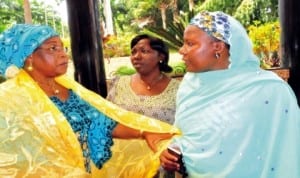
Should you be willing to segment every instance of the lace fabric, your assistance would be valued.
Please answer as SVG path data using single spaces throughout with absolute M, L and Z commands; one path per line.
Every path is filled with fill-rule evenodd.
M 175 109 L 176 105 L 176 95 L 177 91 L 180 81 L 175 79 L 172 79 L 166 88 L 163 92 L 157 95 L 151 96 L 136 95 L 130 86 L 131 76 L 123 76 L 121 77 L 115 78 L 113 82 L 113 86 L 109 92 L 107 99 L 120 106 L 125 109 L 139 113 L 171 124 L 174 122 Z
M 70 124 L 73 130 L 76 134 L 82 150 L 84 159 L 85 165 L 87 172 L 91 172 L 91 164 L 90 160 L 92 159 L 95 165 L 100 169 L 106 161 L 111 157 L 111 152 L 109 148 L 113 145 L 112 136 L 112 132 L 117 123 L 104 115 L 89 104 L 83 100 L 71 90 L 69 90 L 69 99 L 63 102 L 58 98 L 54 96 L 50 98 L 63 113 Z

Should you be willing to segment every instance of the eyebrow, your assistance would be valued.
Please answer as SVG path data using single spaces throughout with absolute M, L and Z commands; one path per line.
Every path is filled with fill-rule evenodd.
M 59 44 L 63 46 L 63 43 L 58 41 L 51 40 L 49 41 L 45 41 L 44 44 L 47 45 L 55 44 Z

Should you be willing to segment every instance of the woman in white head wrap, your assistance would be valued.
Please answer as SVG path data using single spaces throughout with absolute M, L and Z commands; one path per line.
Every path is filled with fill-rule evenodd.
M 177 107 L 175 119 L 175 125 L 182 131 L 183 135 L 174 139 L 173 144 L 182 152 L 184 164 L 189 177 L 198 178 L 205 177 L 250 178 L 281 177 L 300 178 L 300 135 L 299 108 L 294 94 L 288 84 L 272 72 L 263 70 L 259 67 L 259 59 L 253 54 L 251 42 L 245 30 L 239 22 L 227 14 L 220 12 L 201 12 L 195 16 L 185 30 L 184 35 L 184 44 L 179 51 L 182 55 L 188 71 L 181 84 L 177 96 Z M 162 166 L 168 170 L 179 170 L 179 165 L 174 161 L 178 160 L 165 150 L 160 157 Z

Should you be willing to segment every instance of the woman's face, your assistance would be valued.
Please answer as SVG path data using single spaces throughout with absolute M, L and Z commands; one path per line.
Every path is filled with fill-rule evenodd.
M 179 49 L 179 53 L 184 56 L 183 57 L 183 61 L 185 62 L 186 66 L 186 70 L 189 72 L 203 72 L 207 71 L 214 70 L 218 67 L 218 60 L 221 60 L 215 57 L 216 49 L 215 41 L 207 34 L 197 27 L 192 25 L 188 25 L 184 32 L 184 42 L 183 46 Z
M 28 59 L 32 61 L 33 72 L 37 72 L 46 77 L 55 77 L 63 74 L 66 73 L 68 64 L 68 55 L 65 53 L 63 44 L 60 38 L 58 37 L 54 37 L 47 39 L 42 45 L 38 47 L 32 55 L 32 59 Z
M 155 70 L 159 70 L 159 66 L 158 64 L 161 59 L 162 61 L 163 56 L 157 51 L 152 49 L 151 47 L 148 39 L 141 39 L 131 50 L 131 57 L 130 55 L 131 62 L 136 71 L 141 74 L 146 74 L 150 73 Z

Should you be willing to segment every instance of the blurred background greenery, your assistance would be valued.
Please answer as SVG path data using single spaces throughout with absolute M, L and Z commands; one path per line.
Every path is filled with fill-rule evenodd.
M 197 12 L 201 10 L 221 10 L 237 18 L 245 26 L 253 42 L 255 53 L 260 57 L 263 68 L 269 68 L 274 66 L 273 61 L 274 56 L 279 58 L 280 54 L 279 46 L 280 42 L 280 32 L 278 12 L 278 0 L 178 0 L 98 0 L 99 8 L 99 19 L 103 28 L 103 50 L 104 58 L 110 58 L 126 56 L 130 56 L 130 49 L 129 44 L 131 40 L 136 34 L 143 33 L 147 33 L 161 38 L 166 41 L 172 52 L 176 52 L 182 44 L 183 31 L 190 18 Z M 0 0 L 0 32 L 14 24 L 27 22 L 39 24 L 47 24 L 51 26 L 59 32 L 66 48 L 70 49 L 70 42 L 68 26 L 66 17 L 62 17 L 62 14 L 67 14 L 67 9 L 60 9 L 61 5 L 66 4 L 65 0 Z

